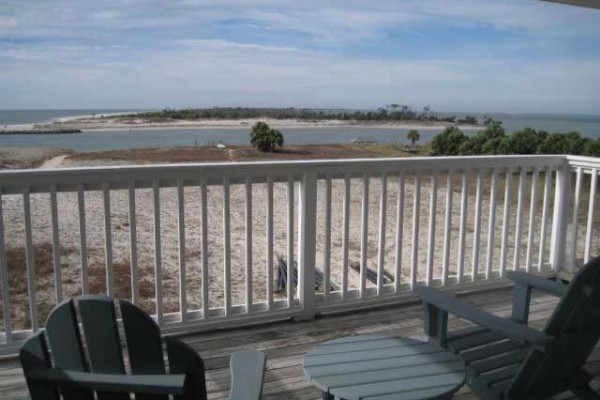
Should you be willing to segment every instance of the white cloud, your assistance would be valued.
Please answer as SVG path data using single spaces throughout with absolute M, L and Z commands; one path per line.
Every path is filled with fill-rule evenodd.
M 557 36 L 600 35 L 600 11 L 539 1 L 524 1 L 520 0 L 500 1 L 462 0 L 453 1 L 450 8 L 447 2 L 437 0 L 424 0 L 421 4 L 424 8 L 428 8 L 432 14 L 463 20 L 490 24 L 502 29 L 518 29 L 538 35 Z
M 422 23 L 451 23 L 465 27 L 488 25 L 501 29 L 517 29 L 534 34 L 575 36 L 580 35 L 600 35 L 600 11 L 530 0 L 454 0 L 450 3 L 446 0 L 380 0 L 376 1 L 336 0 L 325 2 L 317 0 L 289 0 L 269 1 L 263 0 L 209 1 L 187 0 L 166 2 L 154 0 L 105 0 L 100 2 L 88 0 L 33 0 L 21 2 L 13 0 L 5 0 L 0 5 L 0 38 L 4 35 L 29 37 L 37 32 L 58 36 L 78 33 L 80 37 L 117 34 L 124 29 L 147 28 L 176 28 L 184 26 L 200 29 L 221 20 L 241 18 L 259 22 L 265 29 L 298 31 L 312 36 L 317 43 L 328 44 L 367 38 L 387 29 L 406 29 Z
M 212 48 L 187 48 L 165 49 L 148 54 L 132 54 L 136 62 L 129 63 L 106 61 L 56 65 L 50 68 L 42 64 L 26 63 L 0 73 L 0 108 L 15 107 L 140 107 L 236 105 L 260 106 L 373 107 L 392 102 L 420 105 L 431 104 L 437 110 L 565 112 L 598 112 L 600 108 L 600 59 L 574 65 L 565 62 L 541 63 L 506 62 L 483 60 L 434 60 L 421 62 L 390 60 L 359 60 L 335 57 L 323 53 L 305 54 L 258 47 L 250 51 L 240 51 L 234 46 L 227 45 L 216 50 Z M 62 49 L 64 58 L 81 50 Z M 84 60 L 91 50 L 85 50 L 81 56 Z
M 0 14 L 0 30 L 16 28 L 18 26 L 17 19 L 13 17 L 1 16 Z
M 253 51 L 260 50 L 264 51 L 287 52 L 291 52 L 308 54 L 313 53 L 304 50 L 292 47 L 264 46 L 264 45 L 240 43 L 221 39 L 184 39 L 176 42 L 176 43 L 185 47 L 201 50 L 222 51 L 220 50 L 232 49 Z
M 503 55 L 516 48 L 533 51 L 571 40 L 600 38 L 600 12 L 538 1 L 508 0 L 374 0 L 369 2 L 357 0 L 278 0 L 178 0 L 105 0 L 100 2 L 88 0 L 2 0 L 0 8 L 0 107 L 137 107 L 239 105 L 374 107 L 391 102 L 430 104 L 439 109 L 482 111 L 545 111 L 600 112 L 600 53 L 593 49 L 585 56 L 569 60 L 560 57 L 507 59 Z M 483 27 L 507 38 L 501 42 L 458 49 L 454 55 L 434 58 L 379 54 L 350 54 L 342 51 L 383 41 L 391 34 L 405 33 L 407 38 L 436 26 L 449 24 L 466 31 Z M 249 34 L 258 32 L 262 36 L 258 39 Z
M 291 9 L 284 12 L 268 11 L 249 11 L 241 15 L 248 19 L 259 21 L 272 30 L 287 30 L 304 33 L 313 37 L 317 43 L 328 45 L 371 39 L 382 31 L 393 27 L 401 29 L 407 24 L 422 19 L 418 15 L 408 14 L 395 11 L 379 11 L 367 9 L 356 10 L 341 8 L 317 8 L 315 9 Z

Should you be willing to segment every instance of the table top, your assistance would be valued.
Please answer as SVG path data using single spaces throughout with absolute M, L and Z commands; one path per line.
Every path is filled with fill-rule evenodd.
M 407 338 L 395 338 L 379 335 L 362 335 L 340 338 L 317 345 L 313 350 L 304 356 L 304 371 L 313 384 L 323 391 L 335 396 L 348 400 L 375 399 L 379 400 L 392 399 L 415 400 L 450 397 L 465 383 L 465 368 L 463 360 L 457 355 L 446 351 L 432 344 Z

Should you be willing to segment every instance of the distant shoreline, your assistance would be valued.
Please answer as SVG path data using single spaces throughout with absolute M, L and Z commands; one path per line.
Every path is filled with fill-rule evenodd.
M 396 129 L 443 129 L 448 126 L 456 126 L 464 130 L 473 130 L 482 129 L 482 125 L 459 124 L 439 121 L 379 121 L 367 122 L 363 121 L 329 120 L 310 121 L 294 119 L 255 118 L 241 119 L 209 119 L 187 120 L 176 120 L 165 122 L 154 122 L 141 118 L 130 117 L 114 118 L 90 117 L 82 117 L 64 118 L 58 121 L 34 124 L 7 125 L 5 129 L 13 131 L 54 130 L 74 129 L 84 131 L 93 131 L 97 130 L 116 131 L 164 129 L 250 129 L 253 124 L 259 121 L 263 121 L 277 129 L 330 128 L 373 128 Z

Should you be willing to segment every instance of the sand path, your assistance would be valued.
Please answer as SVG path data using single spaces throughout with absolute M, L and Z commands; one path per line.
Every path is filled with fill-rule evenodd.
M 49 169 L 56 168 L 60 167 L 67 156 L 68 155 L 61 155 L 52 158 L 44 162 L 39 168 L 44 169 Z

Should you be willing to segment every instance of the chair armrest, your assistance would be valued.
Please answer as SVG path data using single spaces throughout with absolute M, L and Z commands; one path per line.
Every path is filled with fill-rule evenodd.
M 512 280 L 516 283 L 519 283 L 535 289 L 543 291 L 561 297 L 565 293 L 568 288 L 568 285 L 537 276 L 525 273 L 518 271 L 511 271 L 506 274 L 507 278 Z
M 417 290 L 419 295 L 424 302 L 462 318 L 494 331 L 502 333 L 510 337 L 516 338 L 539 347 L 544 347 L 549 344 L 555 339 L 552 336 L 529 327 L 494 315 L 483 311 L 447 293 L 428 287 L 419 287 Z
M 31 370 L 28 377 L 28 381 L 38 383 L 45 383 L 62 386 L 72 386 L 105 392 L 130 392 L 150 394 L 183 394 L 186 376 L 181 374 L 173 375 L 145 375 L 92 373 L 63 370 L 51 368 L 37 368 Z
M 263 379 L 266 362 L 266 357 L 263 352 L 253 351 L 239 351 L 232 354 L 230 360 L 231 383 L 230 400 L 259 400 L 262 394 Z

